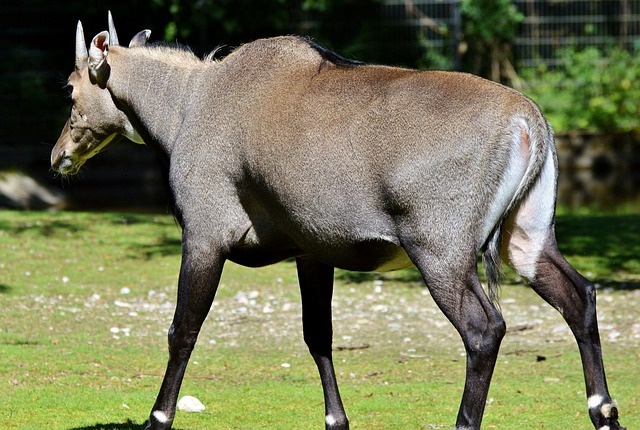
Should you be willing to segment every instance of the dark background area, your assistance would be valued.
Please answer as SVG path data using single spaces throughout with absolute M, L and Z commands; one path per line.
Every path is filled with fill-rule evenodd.
M 163 207 L 165 203 L 162 187 L 158 187 L 159 173 L 155 167 L 152 152 L 143 146 L 125 143 L 91 160 L 78 177 L 62 178 L 50 170 L 49 156 L 69 113 L 70 103 L 62 89 L 73 66 L 76 23 L 82 21 L 88 43 L 94 35 L 107 28 L 107 11 L 111 9 L 121 43 L 126 44 L 132 36 L 142 29 L 152 29 L 152 41 L 176 42 L 188 46 L 200 57 L 221 46 L 220 55 L 224 56 L 234 47 L 257 38 L 286 34 L 306 34 L 348 56 L 369 61 L 411 65 L 412 50 L 373 49 L 370 39 L 383 37 L 379 28 L 379 2 L 370 0 L 340 1 L 316 1 L 286 0 L 263 1 L 237 0 L 206 0 L 187 2 L 172 0 L 133 0 L 104 2 L 31 0 L 19 2 L 1 2 L 0 7 L 0 171 L 19 170 L 40 181 L 66 191 L 73 207 L 91 208 L 141 206 Z M 128 188 L 125 194 L 118 189 L 122 187 Z M 107 181 L 111 187 L 100 187 Z
M 621 197 L 626 202 L 639 203 L 640 129 L 634 112 L 640 92 L 640 80 L 627 78 L 640 70 L 640 0 L 555 2 L 514 0 L 435 1 L 331 0 L 116 0 L 108 2 L 26 0 L 0 3 L 0 184 L 4 172 L 18 171 L 66 194 L 69 209 L 166 210 L 167 201 L 153 152 L 147 147 L 125 142 L 90 160 L 76 177 L 60 177 L 50 169 L 49 155 L 69 114 L 70 104 L 63 87 L 73 67 L 76 23 L 81 19 L 88 43 L 94 35 L 107 28 L 107 10 L 111 10 L 122 45 L 141 29 L 152 29 L 151 40 L 184 44 L 201 57 L 221 46 L 218 57 L 225 57 L 234 47 L 258 38 L 287 34 L 307 35 L 344 56 L 368 62 L 423 68 L 453 69 L 467 71 L 528 91 L 535 89 L 534 82 L 541 90 L 532 95 L 556 127 L 562 122 L 554 117 L 554 109 L 565 113 L 567 107 L 600 119 L 604 108 L 614 112 L 608 116 L 615 119 L 636 118 L 620 138 L 616 126 L 595 132 L 613 137 L 607 144 L 596 144 L 592 138 L 560 137 L 562 179 L 570 185 L 561 184 L 561 198 L 565 204 L 584 205 L 599 199 L 598 195 Z M 575 75 L 558 73 L 565 62 L 576 65 L 576 53 L 586 46 L 599 48 L 602 52 L 578 67 Z M 617 62 L 606 54 L 611 47 L 626 49 L 626 63 Z M 597 160 L 609 160 L 605 176 L 599 175 Z M 585 176 L 567 175 L 567 165 Z M 619 81 L 628 80 L 630 87 L 622 92 Z M 571 44 L 576 52 L 561 49 Z M 575 87 L 581 82 L 588 91 Z M 0 208 L 4 204 L 0 188 Z

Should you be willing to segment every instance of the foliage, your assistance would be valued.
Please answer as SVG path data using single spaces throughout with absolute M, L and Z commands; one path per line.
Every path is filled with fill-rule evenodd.
M 518 11 L 512 0 L 462 0 L 461 7 L 464 23 L 464 42 L 468 49 L 465 55 L 464 68 L 473 73 L 487 77 L 498 82 L 505 79 L 509 80 L 514 78 L 515 74 L 511 65 L 511 45 L 517 34 L 517 25 L 524 20 L 524 15 Z
M 459 5 L 454 3 L 452 7 L 460 8 L 452 14 L 454 23 L 451 28 L 444 25 L 438 25 L 422 12 L 411 2 L 407 2 L 407 13 L 430 23 L 417 37 L 424 50 L 422 57 L 417 61 L 420 67 L 443 69 L 457 69 L 466 71 L 498 81 L 509 82 L 517 77 L 511 63 L 511 45 L 517 34 L 517 25 L 524 20 L 524 15 L 518 11 L 512 0 L 462 0 Z M 447 49 L 438 49 L 431 41 L 434 32 L 443 38 L 454 42 L 456 52 L 451 52 Z
M 371 45 L 374 35 L 370 31 L 375 22 L 372 18 L 379 9 L 379 0 L 353 0 L 346 2 L 338 0 L 276 0 L 257 2 L 250 0 L 202 0 L 195 2 L 185 2 L 177 0 L 151 0 L 152 9 L 156 15 L 165 15 L 163 39 L 168 42 L 181 41 L 200 51 L 210 50 L 217 44 L 235 46 L 258 38 L 295 33 L 305 34 L 315 37 L 337 49 L 350 52 L 358 51 L 358 46 Z
M 640 131 L 640 49 L 631 52 L 618 47 L 601 50 L 592 46 L 578 51 L 571 47 L 558 50 L 558 57 L 561 61 L 561 66 L 556 69 L 548 69 L 544 67 L 527 69 L 521 72 L 521 76 L 529 85 L 524 92 L 539 104 L 557 131 L 584 130 L 594 132 L 619 132 Z

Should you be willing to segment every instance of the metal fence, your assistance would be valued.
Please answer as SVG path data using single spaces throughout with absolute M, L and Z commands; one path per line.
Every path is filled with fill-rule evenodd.
M 461 0 L 384 0 L 382 15 L 386 26 L 393 29 L 393 37 L 394 43 L 406 46 L 417 43 L 421 47 L 432 66 L 439 68 L 449 68 L 460 69 L 460 51 L 458 47 L 459 40 L 456 36 L 462 31 L 462 18 L 460 8 Z M 449 60 L 449 64 L 440 64 L 433 60 L 437 57 Z
M 591 46 L 603 49 L 615 45 L 629 49 L 640 48 L 640 0 L 565 0 L 561 1 L 515 0 L 514 2 L 525 17 L 514 44 L 514 54 L 520 67 L 534 66 L 543 63 L 551 67 L 557 65 L 558 60 L 554 54 L 558 48 L 570 46 L 580 49 Z
M 640 0 L 513 0 L 514 4 L 524 17 L 523 21 L 518 27 L 518 33 L 512 46 L 516 69 L 543 64 L 551 68 L 558 64 L 556 52 L 559 48 L 571 46 L 580 49 L 589 46 L 603 48 L 613 45 L 623 46 L 628 49 L 640 49 Z M 459 56 L 459 36 L 463 23 L 461 13 L 461 0 L 386 0 L 383 4 L 384 12 L 388 25 L 402 27 L 408 33 L 418 34 L 422 45 L 428 49 L 453 59 L 454 68 Z

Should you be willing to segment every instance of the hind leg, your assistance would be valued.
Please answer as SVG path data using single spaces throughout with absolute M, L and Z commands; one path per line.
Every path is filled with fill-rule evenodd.
M 536 292 L 561 313 L 572 331 L 578 344 L 581 356 L 588 399 L 588 404 L 590 416 L 595 428 L 612 430 L 621 429 L 618 419 L 618 411 L 609 394 L 604 368 L 596 312 L 596 291 L 593 283 L 581 276 L 564 258 L 558 250 L 551 230 L 550 234 L 537 263 L 535 276 L 530 280 L 530 284 Z
M 546 301 L 561 313 L 574 335 L 580 350 L 586 387 L 590 417 L 596 429 L 603 430 L 619 430 L 623 429 L 618 422 L 618 411 L 609 394 L 604 370 L 596 311 L 596 292 L 593 284 L 582 276 L 566 261 L 557 248 L 554 230 L 555 176 L 547 168 L 541 176 L 539 181 L 522 203 L 517 207 L 507 220 L 503 228 L 502 255 L 519 274 L 527 279 L 534 290 Z
M 489 388 L 502 339 L 506 331 L 505 323 L 500 313 L 487 296 L 479 280 L 474 253 L 470 252 L 468 258 L 453 258 L 445 262 L 435 255 L 427 252 L 422 248 L 415 249 L 407 245 L 407 251 L 415 265 L 420 270 L 433 298 L 438 306 L 460 334 L 467 354 L 465 385 L 456 423 L 456 430 L 474 430 L 480 428 Z

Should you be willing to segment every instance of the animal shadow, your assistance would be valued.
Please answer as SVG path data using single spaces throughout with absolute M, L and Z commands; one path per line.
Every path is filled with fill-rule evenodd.
M 143 424 L 138 424 L 131 421 L 128 421 L 124 423 L 112 423 L 98 424 L 91 426 L 79 427 L 75 427 L 67 430 L 144 430 L 146 422 L 141 423 Z M 180 430 L 179 428 L 175 430 Z
M 124 423 L 97 424 L 93 426 L 79 427 L 70 428 L 69 430 L 143 430 L 145 425 L 146 424 L 137 424 L 130 421 Z

